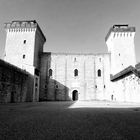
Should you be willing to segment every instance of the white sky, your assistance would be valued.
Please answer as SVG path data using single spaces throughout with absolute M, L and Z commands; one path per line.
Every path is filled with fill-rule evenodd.
M 47 41 L 44 46 L 45 51 L 54 52 L 62 52 L 97 53 L 107 52 L 107 48 L 105 42 L 105 37 L 110 27 L 114 24 L 128 24 L 131 26 L 135 26 L 136 28 L 135 46 L 136 50 L 137 61 L 140 62 L 140 29 L 140 0 L 0 0 L 0 45 L 0 56 L 2 56 L 4 51 L 5 40 L 4 23 L 6 22 L 10 22 L 13 20 L 36 20 L 39 24 L 41 28 L 47 39 Z

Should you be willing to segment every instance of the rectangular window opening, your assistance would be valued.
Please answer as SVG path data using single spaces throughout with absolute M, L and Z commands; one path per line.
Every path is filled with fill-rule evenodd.
M 24 40 L 23 43 L 26 44 L 26 40 Z
M 25 55 L 23 55 L 23 59 L 25 59 Z

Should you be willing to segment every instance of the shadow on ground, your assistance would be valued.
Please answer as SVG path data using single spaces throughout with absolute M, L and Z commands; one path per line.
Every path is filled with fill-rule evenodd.
M 89 102 L 89 107 L 87 102 L 78 103 L 76 102 L 41 102 L 39 103 L 34 103 L 10 104 L 0 105 L 0 140 L 60 140 L 100 140 L 104 139 L 111 140 L 135 140 L 140 139 L 140 107 L 137 105 L 128 106 L 124 104 L 120 107 L 115 107 L 114 103 Z

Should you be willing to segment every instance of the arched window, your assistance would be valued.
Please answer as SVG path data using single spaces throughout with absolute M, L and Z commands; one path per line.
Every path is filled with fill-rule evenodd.
M 74 71 L 74 76 L 78 76 L 78 70 L 76 68 Z
M 53 72 L 52 69 L 49 69 L 49 76 L 52 76 Z
M 98 77 L 101 77 L 101 70 L 99 68 L 98 73 Z

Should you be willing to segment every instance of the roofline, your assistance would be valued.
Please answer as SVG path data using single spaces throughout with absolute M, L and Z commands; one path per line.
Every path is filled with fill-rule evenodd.
M 93 56 L 100 55 L 110 55 L 110 53 L 70 53 L 56 52 L 44 52 L 41 54 L 46 55 L 44 54 L 48 54 L 52 55 L 50 54 L 55 55 L 95 55 Z
M 4 24 L 11 24 L 15 22 L 20 22 L 18 23 L 27 22 L 32 22 L 36 24 L 36 26 L 35 26 L 40 32 L 43 37 L 45 42 L 46 42 L 46 38 L 41 29 L 39 25 L 36 20 L 13 20 L 12 22 L 8 22 Z M 13 28 L 13 27 L 12 26 L 12 28 Z
M 32 75 L 30 73 L 17 67 L 17 66 L 11 64 L 1 59 L 0 60 L 0 65 L 1 65 L 10 69 L 16 70 L 18 72 L 22 73 L 26 75 Z
M 116 81 L 125 77 L 125 76 L 130 74 L 133 73 L 137 76 L 139 77 L 140 75 L 140 71 L 139 71 L 134 67 L 130 65 L 130 66 L 126 68 L 118 73 L 114 75 L 111 74 L 110 77 L 111 82 L 112 81 Z
M 134 27 L 129 27 L 128 24 L 123 24 L 125 25 L 113 25 L 109 30 L 106 36 L 105 37 L 105 43 L 107 41 L 112 31 L 113 32 L 135 32 L 136 30 L 136 28 Z M 121 28 L 122 26 L 123 28 Z M 124 27 L 125 27 L 126 28 L 124 28 Z

